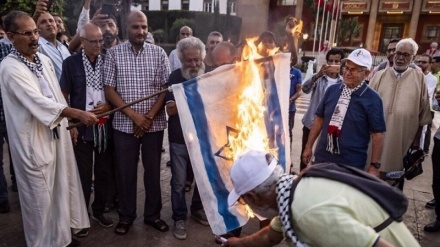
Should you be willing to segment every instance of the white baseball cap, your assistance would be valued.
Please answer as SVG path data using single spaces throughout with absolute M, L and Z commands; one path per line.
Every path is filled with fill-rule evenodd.
M 357 49 L 351 52 L 347 58 L 342 60 L 342 61 L 346 61 L 349 60 L 354 63 L 360 66 L 365 67 L 369 70 L 371 69 L 372 65 L 372 57 L 370 52 L 365 49 L 361 48 L 359 49 Z
M 230 170 L 230 176 L 232 181 L 234 185 L 234 189 L 230 193 L 228 197 L 228 205 L 231 206 L 244 194 L 250 191 L 255 188 L 266 180 L 271 175 L 275 168 L 278 163 L 277 159 L 273 158 L 270 164 L 267 163 L 266 157 L 266 153 L 259 151 L 252 150 L 246 152 L 235 161 Z

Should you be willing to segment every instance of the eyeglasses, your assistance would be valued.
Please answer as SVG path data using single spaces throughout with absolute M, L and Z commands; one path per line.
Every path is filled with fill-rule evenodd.
M 415 63 L 417 63 L 426 64 L 430 62 L 426 61 L 416 60 Z
M 352 68 L 350 68 L 346 66 L 345 65 L 342 69 L 343 74 L 344 73 L 349 72 L 349 74 L 358 74 L 366 70 L 362 69 Z
M 395 53 L 396 49 L 394 48 L 390 48 L 392 49 L 387 49 L 386 52 L 389 53 Z
M 83 39 L 88 41 L 90 44 L 94 46 L 101 45 L 105 42 L 104 41 L 103 39 L 99 40 L 90 40 L 86 38 L 82 37 Z
M 398 57 L 402 56 L 403 58 L 407 59 L 411 57 L 413 55 L 408 53 L 403 53 L 399 51 L 397 51 L 396 53 L 395 51 L 395 56 Z
M 28 37 L 30 37 L 34 35 L 38 36 L 40 33 L 40 29 L 36 29 L 31 31 L 27 31 L 21 32 L 11 31 L 11 33 L 21 35 Z

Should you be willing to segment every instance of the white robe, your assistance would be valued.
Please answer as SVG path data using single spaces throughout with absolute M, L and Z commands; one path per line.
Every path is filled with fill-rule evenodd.
M 54 68 L 49 58 L 39 53 L 43 66 L 44 73 L 48 79 L 48 84 L 54 96 L 56 102 L 42 95 L 37 77 L 14 55 L 10 54 L 0 65 L 0 82 L 11 153 L 17 180 L 26 240 L 28 246 L 51 246 L 55 247 L 68 245 L 71 241 L 71 228 L 82 228 L 91 227 L 88 216 L 69 132 L 66 130 L 67 120 L 59 116 L 67 105 L 61 92 Z M 53 139 L 52 129 L 58 126 L 59 139 Z

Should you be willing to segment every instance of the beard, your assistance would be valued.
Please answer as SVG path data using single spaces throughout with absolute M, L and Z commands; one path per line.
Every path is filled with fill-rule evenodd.
M 103 36 L 104 42 L 107 43 L 111 43 L 115 40 L 117 36 L 113 34 L 109 33 L 104 33 Z
M 205 66 L 203 62 L 200 67 L 197 69 L 190 68 L 186 67 L 182 67 L 181 69 L 182 75 L 186 80 L 192 79 L 196 77 L 205 73 Z

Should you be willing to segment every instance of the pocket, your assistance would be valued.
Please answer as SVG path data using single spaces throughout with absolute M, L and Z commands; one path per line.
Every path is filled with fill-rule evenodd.
M 39 170 L 48 165 L 53 163 L 56 156 L 55 141 L 52 136 L 53 132 L 48 127 L 42 126 L 44 127 L 38 126 L 36 130 L 29 132 L 30 136 L 30 140 L 29 145 L 31 156 L 31 164 L 32 168 Z

